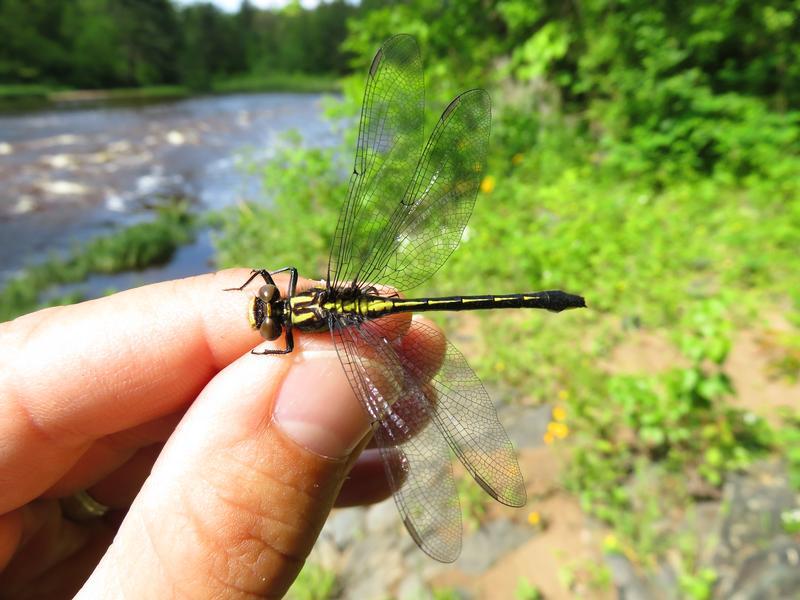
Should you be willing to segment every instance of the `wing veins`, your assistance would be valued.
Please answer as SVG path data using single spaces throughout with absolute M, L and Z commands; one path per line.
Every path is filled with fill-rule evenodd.
M 455 127 L 463 125 L 461 119 L 466 109 L 486 110 L 478 113 L 478 120 L 486 119 L 486 134 L 484 139 L 477 138 L 476 173 L 481 173 L 485 163 L 485 150 L 488 139 L 488 123 L 490 119 L 488 96 L 484 90 L 472 90 L 457 97 L 446 109 L 428 140 L 401 201 L 396 204 L 390 216 L 389 227 L 379 232 L 379 236 L 368 259 L 358 270 L 360 283 L 382 278 L 381 274 L 387 275 L 390 284 L 394 284 L 390 273 L 384 273 L 393 255 L 398 257 L 403 242 L 412 237 L 415 227 L 432 215 L 431 206 L 456 202 L 467 197 L 462 213 L 453 215 L 453 221 L 446 232 L 452 239 L 443 246 L 449 249 L 445 256 L 436 256 L 436 264 L 431 264 L 424 274 L 416 273 L 416 280 L 405 282 L 411 285 L 394 285 L 398 290 L 407 289 L 420 283 L 437 271 L 456 248 L 473 208 L 479 182 L 477 178 L 468 184 L 466 192 L 454 194 L 452 189 L 459 181 L 443 181 L 440 185 L 451 184 L 450 188 L 437 192 L 436 187 L 440 182 L 442 173 L 446 173 L 457 153 L 457 149 L 450 147 L 445 148 L 443 156 L 436 158 L 434 154 L 444 136 L 450 133 L 448 126 L 457 119 Z M 415 249 L 428 245 L 438 236 L 431 234 L 421 238 Z M 405 260 L 398 260 L 397 264 L 406 267 L 416 258 L 412 253 L 406 253 Z M 466 103 L 474 99 L 486 104 L 473 107 Z M 428 191 L 415 199 L 416 195 L 422 188 Z M 397 273 L 404 271 L 397 265 L 392 272 Z M 435 158 L 439 161 L 432 167 Z
M 397 145 L 401 143 L 407 151 L 403 154 L 416 163 L 422 149 L 422 129 L 424 94 L 421 60 L 415 40 L 406 34 L 389 38 L 379 51 L 378 68 L 371 68 L 361 113 L 355 165 L 345 206 L 340 216 L 328 268 L 328 283 L 334 287 L 349 284 L 353 273 L 359 271 L 354 264 L 355 259 L 364 262 L 366 240 L 359 229 L 370 214 L 381 215 L 385 201 L 380 196 L 380 188 L 399 184 L 406 188 L 414 169 L 408 169 L 408 175 L 403 175 L 402 162 L 394 165 Z M 386 169 L 396 169 L 395 173 L 387 173 Z
M 434 558 L 444 562 L 453 562 L 460 552 L 461 538 L 461 518 L 447 445 L 434 421 L 434 415 L 430 402 L 418 382 L 404 366 L 394 349 L 373 321 L 362 323 L 363 327 L 347 325 L 346 321 L 338 320 L 332 333 L 337 350 L 343 351 L 349 360 L 345 369 L 357 394 L 365 406 L 376 404 L 374 399 L 367 400 L 358 390 L 365 391 L 371 387 L 368 383 L 370 369 L 357 345 L 360 341 L 377 353 L 381 365 L 403 384 L 404 395 L 401 400 L 411 393 L 417 402 L 407 405 L 405 415 L 397 414 L 396 405 L 385 402 L 386 412 L 375 426 L 375 437 L 382 456 L 398 509 L 409 532 L 421 549 Z M 406 462 L 402 463 L 401 470 L 407 476 L 402 482 L 393 469 L 394 458 L 392 448 L 401 453 Z M 416 425 L 420 426 L 420 419 L 426 421 L 421 429 L 410 432 L 408 427 L 415 424 L 408 419 L 416 420 Z M 393 429 L 401 429 L 402 439 L 397 436 Z M 408 407 L 420 407 L 421 413 Z

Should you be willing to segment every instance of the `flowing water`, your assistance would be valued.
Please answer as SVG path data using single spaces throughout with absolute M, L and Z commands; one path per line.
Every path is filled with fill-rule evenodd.
M 35 263 L 51 253 L 63 253 L 82 241 L 152 217 L 152 208 L 175 196 L 188 198 L 199 210 L 219 209 L 242 199 L 259 197 L 264 182 L 241 167 L 244 162 L 263 160 L 273 152 L 288 129 L 298 131 L 307 145 L 324 146 L 338 143 L 339 135 L 322 117 L 321 95 L 274 93 L 201 97 L 135 107 L 102 107 L 57 109 L 25 114 L 0 116 L 0 284 L 26 264 Z M 212 252 L 209 233 L 202 232 L 195 243 L 180 250 L 170 265 L 143 273 L 101 278 L 94 286 L 124 288 L 132 283 L 207 272 Z

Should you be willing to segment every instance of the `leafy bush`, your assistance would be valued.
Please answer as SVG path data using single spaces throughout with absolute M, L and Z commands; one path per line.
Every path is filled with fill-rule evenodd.
M 641 535 L 646 529 L 631 520 L 643 498 L 662 499 L 671 497 L 681 500 L 674 505 L 687 507 L 688 497 L 714 495 L 723 482 L 725 473 L 745 467 L 775 447 L 775 433 L 760 416 L 731 406 L 728 401 L 735 392 L 723 368 L 730 346 L 730 325 L 724 304 L 713 300 L 697 303 L 687 315 L 680 334 L 680 348 L 689 365 L 672 369 L 661 375 L 620 375 L 609 377 L 606 394 L 578 395 L 573 403 L 579 433 L 575 438 L 568 479 L 570 487 L 579 495 L 584 509 L 609 522 L 628 536 L 628 542 L 642 555 L 658 549 L 644 545 Z M 639 492 L 631 481 L 646 481 L 642 469 L 656 469 L 661 475 Z M 659 501 L 651 516 L 654 520 L 663 519 L 667 506 Z

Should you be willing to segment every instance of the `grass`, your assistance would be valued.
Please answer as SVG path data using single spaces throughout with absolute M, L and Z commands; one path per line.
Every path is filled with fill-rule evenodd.
M 336 575 L 334 572 L 312 563 L 306 563 L 298 576 L 287 593 L 286 597 L 291 600 L 327 600 L 336 597 L 337 583 Z
M 31 84 L 4 84 L 0 86 L 0 111 L 5 110 L 12 111 L 38 107 L 47 104 L 49 96 L 53 90 L 49 87 L 45 85 Z
M 329 75 L 317 75 L 297 73 L 276 73 L 268 75 L 248 75 L 215 81 L 212 85 L 212 90 L 216 93 L 263 92 L 289 92 L 312 93 L 335 92 L 340 90 L 338 79 Z
M 492 500 L 486 493 L 474 480 L 469 474 L 462 474 L 456 477 L 456 485 L 458 492 L 462 516 L 462 521 L 468 531 L 473 532 L 479 529 L 486 516 L 489 504 Z
M 27 99 L 34 99 L 45 98 L 52 92 L 52 88 L 45 85 L 33 84 L 4 84 L 0 86 L 0 100 Z
M 130 103 L 153 102 L 179 99 L 202 93 L 229 94 L 234 93 L 278 92 L 315 93 L 336 92 L 340 90 L 339 78 L 329 75 L 317 75 L 297 73 L 275 73 L 267 75 L 242 75 L 214 81 L 208 90 L 196 90 L 180 85 L 167 85 L 91 90 L 62 89 L 49 86 L 36 84 L 0 85 L 0 111 L 14 111 L 38 108 L 54 104 L 91 102 L 92 103 Z
M 137 88 L 122 88 L 99 90 L 78 90 L 57 88 L 44 85 L 2 85 L 0 89 L 0 111 L 14 111 L 39 108 L 57 104 L 90 102 L 95 103 L 127 103 L 150 102 L 187 97 L 192 94 L 191 90 L 182 86 L 153 86 Z
M 531 583 L 524 577 L 520 577 L 518 580 L 514 593 L 515 600 L 543 600 L 544 597 L 538 587 Z

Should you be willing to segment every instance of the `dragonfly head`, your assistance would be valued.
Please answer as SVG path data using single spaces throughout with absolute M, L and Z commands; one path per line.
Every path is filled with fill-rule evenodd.
M 257 295 L 251 299 L 249 310 L 249 322 L 254 329 L 258 329 L 262 337 L 267 340 L 276 340 L 282 333 L 282 326 L 280 318 L 280 311 L 276 309 L 281 300 L 281 296 L 280 292 L 276 286 L 271 284 L 265 284 L 258 291 Z

